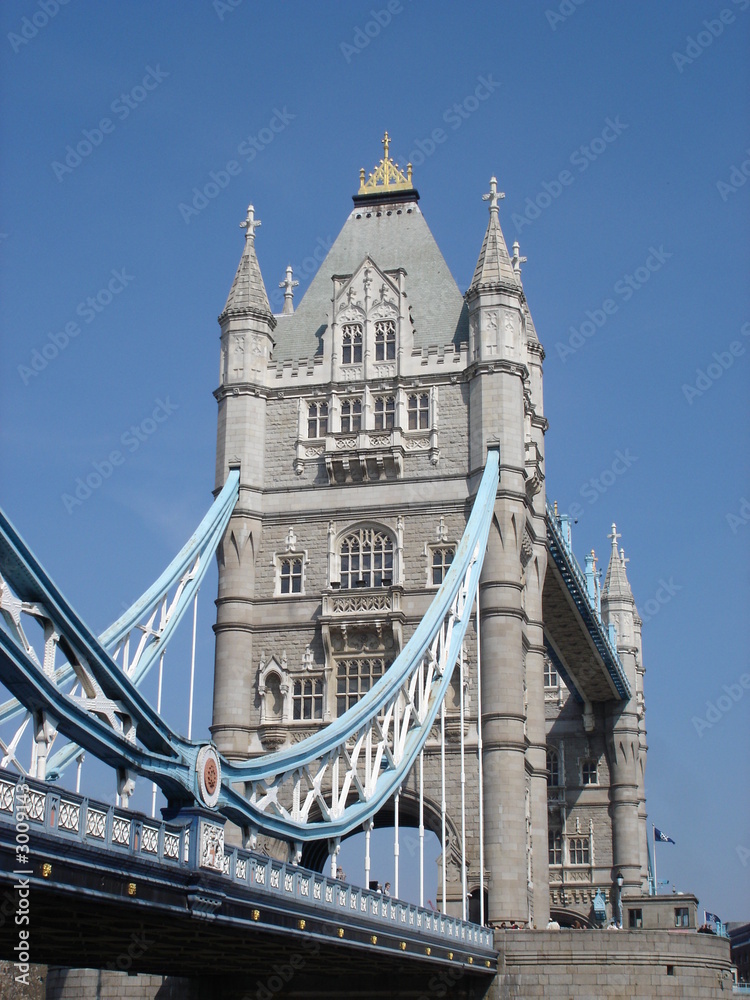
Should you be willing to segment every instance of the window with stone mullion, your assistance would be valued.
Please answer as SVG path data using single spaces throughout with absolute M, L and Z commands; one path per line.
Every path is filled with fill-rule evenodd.
M 374 408 L 374 424 L 375 430 L 385 430 L 394 428 L 395 412 L 395 399 L 392 395 L 387 397 L 376 397 Z
M 323 720 L 323 678 L 307 678 L 294 682 L 293 693 L 293 719 L 298 721 L 307 720 Z
M 378 321 L 375 325 L 375 357 L 376 361 L 387 361 L 395 359 L 396 339 L 396 332 L 395 323 L 392 319 L 385 321 Z
M 354 364 L 362 362 L 362 327 L 357 324 L 344 326 L 342 338 L 342 364 Z
M 357 398 L 353 399 L 344 399 L 341 403 L 341 429 L 342 433 L 357 433 L 361 429 L 362 417 L 362 403 L 360 399 Z
M 349 589 L 360 586 L 368 588 L 390 586 L 393 578 L 393 541 L 383 533 L 367 529 L 362 529 L 358 532 L 348 536 L 342 541 L 340 551 L 340 585 L 342 589 Z

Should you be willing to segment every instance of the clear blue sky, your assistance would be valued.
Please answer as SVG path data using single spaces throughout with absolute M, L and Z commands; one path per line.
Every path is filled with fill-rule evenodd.
M 2 6 L 2 315 L 2 505 L 84 618 L 101 631 L 151 582 L 194 528 L 212 498 L 219 351 L 217 322 L 242 248 L 241 219 L 250 200 L 263 222 L 256 248 L 270 295 L 293 262 L 305 291 L 317 251 L 335 237 L 349 212 L 360 166 L 373 169 L 387 127 L 397 159 L 411 158 L 425 216 L 462 290 L 471 279 L 488 216 L 481 197 L 493 172 L 506 194 L 500 215 L 508 243 L 521 242 L 524 287 L 546 352 L 547 490 L 564 511 L 578 504 L 574 543 L 580 559 L 593 547 L 606 558 L 609 524 L 618 524 L 644 629 L 649 757 L 647 780 L 649 818 L 678 842 L 659 849 L 659 874 L 726 919 L 747 919 L 750 881 L 749 715 L 748 612 L 748 454 L 750 125 L 746 108 L 750 0 L 607 3 L 428 3 L 424 0 L 365 3 L 112 3 L 72 0 L 63 5 L 26 0 Z M 208 731 L 214 577 L 201 593 L 197 733 Z M 65 496 L 116 448 L 126 458 L 83 504 L 66 507 Z M 133 436 L 161 400 L 171 410 L 157 431 Z M 172 681 L 167 712 L 184 718 L 184 686 Z M 213 176 L 204 208 L 185 210 Z

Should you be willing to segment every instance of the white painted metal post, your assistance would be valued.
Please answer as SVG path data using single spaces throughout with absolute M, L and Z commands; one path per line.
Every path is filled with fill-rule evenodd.
M 446 913 L 446 808 L 445 785 L 445 706 L 444 701 L 441 704 L 441 818 L 442 876 L 442 912 Z
M 419 905 L 424 907 L 424 818 L 423 771 L 423 751 L 420 751 L 419 762 L 419 872 L 420 874 Z
M 193 706 L 195 666 L 196 637 L 197 623 L 197 603 L 199 591 L 196 591 L 194 600 L 193 619 L 192 647 L 191 662 L 190 686 L 189 701 L 189 713 L 187 738 L 191 740 L 192 736 Z
M 364 884 L 365 888 L 369 888 L 370 881 L 371 867 L 370 846 L 371 834 L 374 824 L 372 818 L 364 823 L 365 839 L 365 879 Z
M 467 884 L 466 861 L 466 826 L 465 803 L 465 751 L 464 728 L 464 649 L 462 644 L 459 658 L 460 702 L 460 773 L 461 795 L 461 869 L 462 891 L 462 919 L 467 920 Z
M 480 924 L 484 926 L 485 918 L 484 881 L 484 819 L 483 796 L 483 749 L 482 734 L 481 665 L 480 618 L 480 604 L 478 591 L 476 602 L 477 665 L 477 737 L 478 771 L 479 827 L 479 856 L 480 878 Z
M 393 896 L 399 897 L 399 807 L 400 791 L 397 791 L 394 798 L 394 887 Z
M 164 654 L 162 651 L 159 662 L 157 701 L 157 714 L 161 716 L 162 694 L 163 672 Z M 152 782 L 152 792 L 151 817 L 155 818 L 157 787 L 156 782 Z
M 82 764 L 85 758 L 85 753 L 82 752 L 78 754 L 76 759 L 77 763 L 76 788 L 76 794 L 80 794 Z

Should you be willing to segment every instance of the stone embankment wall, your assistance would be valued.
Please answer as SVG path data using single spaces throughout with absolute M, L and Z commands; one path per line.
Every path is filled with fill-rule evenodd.
M 617 1000 L 699 1000 L 731 997 L 732 987 L 728 940 L 694 932 L 625 930 L 615 931 L 564 930 L 496 931 L 495 946 L 501 953 L 500 973 L 488 997 L 498 1000 L 601 1000 L 608 997 Z

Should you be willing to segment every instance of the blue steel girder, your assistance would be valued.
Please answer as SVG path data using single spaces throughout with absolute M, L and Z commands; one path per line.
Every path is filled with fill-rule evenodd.
M 137 688 L 164 652 L 171 636 L 195 597 L 228 523 L 239 493 L 239 471 L 231 470 L 224 486 L 195 532 L 156 581 L 133 604 L 130 608 L 99 637 L 99 643 L 114 660 L 120 655 L 123 668 Z M 9 526 L 8 538 L 0 539 L 0 573 L 17 582 L 18 593 L 35 594 L 34 585 L 27 568 L 21 573 L 13 536 L 18 540 L 18 535 L 0 511 L 0 524 Z M 68 743 L 57 751 L 47 762 L 47 778 L 54 781 L 80 752 L 81 747 L 74 743 Z M 0 725 L 29 710 L 19 699 L 12 699 L 0 706 Z M 54 680 L 58 688 L 74 683 L 77 675 L 69 662 L 54 672 Z M 129 656 L 130 640 L 134 634 L 138 640 L 134 655 Z M 6 621 L 10 617 L 5 609 Z
M 26 611 L 36 610 L 54 634 L 95 707 L 66 695 L 25 644 L 22 630 L 0 631 L 0 678 L 28 709 L 48 713 L 61 732 L 108 763 L 152 778 L 171 799 L 192 798 L 244 826 L 292 841 L 342 837 L 372 816 L 400 788 L 426 740 L 448 688 L 468 625 L 476 594 L 498 485 L 499 454 L 491 449 L 465 531 L 451 567 L 430 608 L 399 657 L 369 693 L 334 723 L 297 745 L 259 759 L 231 763 L 220 758 L 214 748 L 189 741 L 168 728 L 63 597 L 7 520 L 0 516 L 0 569 L 11 582 Z M 119 634 L 132 625 L 133 616 L 125 615 L 112 629 Z M 207 756 L 211 756 L 218 774 L 205 781 Z M 121 731 L 111 722 L 114 714 L 122 719 Z M 110 724 L 99 717 L 109 712 Z

